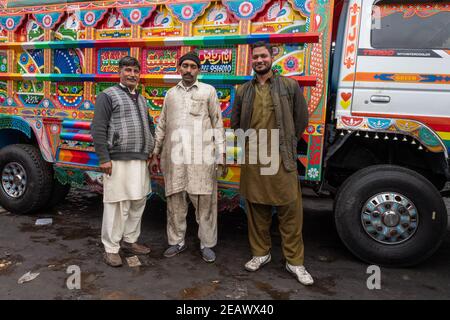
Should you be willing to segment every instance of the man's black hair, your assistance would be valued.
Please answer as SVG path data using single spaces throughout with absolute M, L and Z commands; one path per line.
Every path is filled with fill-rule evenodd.
M 126 66 L 129 66 L 138 67 L 139 70 L 141 70 L 141 66 L 139 62 L 136 58 L 129 56 L 125 56 L 119 60 L 119 69 L 121 69 Z
M 251 45 L 251 49 L 254 50 L 255 48 L 264 47 L 268 50 L 271 56 L 273 56 L 273 46 L 270 44 L 266 42 L 262 41 L 258 41 Z

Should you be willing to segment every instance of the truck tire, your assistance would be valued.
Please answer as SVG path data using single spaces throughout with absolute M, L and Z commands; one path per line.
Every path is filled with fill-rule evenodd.
M 335 201 L 335 222 L 338 234 L 343 242 L 350 251 L 359 258 L 371 264 L 395 267 L 403 267 L 415 265 L 430 257 L 437 249 L 445 236 L 447 225 L 447 211 L 441 196 L 432 183 L 416 172 L 402 167 L 389 165 L 378 165 L 368 167 L 358 171 L 347 179 L 340 188 Z
M 50 198 L 48 202 L 45 207 L 50 208 L 51 208 L 59 204 L 64 201 L 64 200 L 70 191 L 72 185 L 68 184 L 64 184 L 60 183 L 57 179 L 53 179 L 53 184 Z
M 45 206 L 48 202 L 51 194 L 53 181 L 51 164 L 47 163 L 42 157 L 39 150 L 35 147 L 31 145 L 21 144 L 15 144 L 4 147 L 0 151 L 0 171 L 1 175 L 0 196 L 0 205 L 10 212 L 18 214 L 28 214 L 33 213 Z

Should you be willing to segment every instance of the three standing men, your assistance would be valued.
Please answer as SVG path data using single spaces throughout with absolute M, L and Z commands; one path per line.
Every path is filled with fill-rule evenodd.
M 270 229 L 272 218 L 272 207 L 277 209 L 283 252 L 286 259 L 286 269 L 294 275 L 301 284 L 308 285 L 313 284 L 313 279 L 303 266 L 304 258 L 304 249 L 302 237 L 303 212 L 300 186 L 297 171 L 297 145 L 298 139 L 305 129 L 308 122 L 308 111 L 306 102 L 296 81 L 276 74 L 272 70 L 273 56 L 272 47 L 264 42 L 259 42 L 252 45 L 252 67 L 256 75 L 253 79 L 238 88 L 232 111 L 231 128 L 245 130 L 254 129 L 259 135 L 260 139 L 258 147 L 268 150 L 276 150 L 278 169 L 275 174 L 267 175 L 262 174 L 263 170 L 268 168 L 258 159 L 257 164 L 249 164 L 247 160 L 241 167 L 240 193 L 245 198 L 247 212 L 249 240 L 253 258 L 244 265 L 247 271 L 256 271 L 271 260 L 271 244 Z M 272 136 L 276 132 L 279 136 L 279 147 L 271 148 Z M 262 131 L 269 131 L 266 145 L 261 144 Z M 247 157 L 251 147 L 246 144 L 245 153 Z
M 104 191 L 103 196 L 104 208 L 102 230 L 102 240 L 105 250 L 104 258 L 106 263 L 111 266 L 117 267 L 122 265 L 122 260 L 118 253 L 121 248 L 134 254 L 148 254 L 151 249 L 137 242 L 140 232 L 142 215 L 145 207 L 147 196 L 151 191 L 148 161 L 154 147 L 154 131 L 152 121 L 148 113 L 146 100 L 137 90 L 140 73 L 140 65 L 137 59 L 128 56 L 119 60 L 119 69 L 120 83 L 105 90 L 99 94 L 96 100 L 94 117 L 91 130 L 97 155 L 100 163 L 100 169 L 103 173 L 103 183 Z
M 155 161 L 161 154 L 161 168 L 164 174 L 165 186 L 165 192 L 167 200 L 167 232 L 169 247 L 164 253 L 164 257 L 172 257 L 185 250 L 186 217 L 188 212 L 188 206 L 187 197 L 189 197 L 195 208 L 196 220 L 199 225 L 198 234 L 202 258 L 207 262 L 214 262 L 216 258 L 213 248 L 217 242 L 217 163 L 221 163 L 219 170 L 223 171 L 225 156 L 225 144 L 223 124 L 221 110 L 215 88 L 210 85 L 199 82 L 197 78 L 201 67 L 199 57 L 193 53 L 187 53 L 179 59 L 179 66 L 182 79 L 175 87 L 168 90 L 156 130 L 154 156 L 150 167 L 154 167 Z
M 225 174 L 225 139 L 220 105 L 214 87 L 197 81 L 201 66 L 197 55 L 189 53 L 180 58 L 179 63 L 182 81 L 167 92 L 154 139 L 145 100 L 136 90 L 140 69 L 139 61 L 128 56 L 119 61 L 120 84 L 104 91 L 97 97 L 92 133 L 104 176 L 104 215 L 102 231 L 102 241 L 105 247 L 105 261 L 111 266 L 120 266 L 122 262 L 118 252 L 123 238 L 122 247 L 136 254 L 149 254 L 150 249 L 137 243 L 146 197 L 150 192 L 150 179 L 147 165 L 149 158 L 151 168 L 159 167 L 158 160 L 161 155 L 161 167 L 164 173 L 167 202 L 167 232 L 169 247 L 163 254 L 167 257 L 172 257 L 185 250 L 186 217 L 188 209 L 187 195 L 194 205 L 198 224 L 202 258 L 209 263 L 217 259 L 212 248 L 217 244 L 217 162 Z M 296 161 L 298 139 L 305 129 L 308 122 L 307 104 L 296 81 L 272 73 L 273 54 L 271 46 L 262 42 L 252 45 L 252 67 L 256 74 L 254 79 L 239 87 L 236 93 L 231 122 L 232 129 L 253 129 L 258 133 L 268 129 L 269 136 L 264 147 L 272 150 L 272 135 L 274 131 L 280 136 L 279 147 L 275 146 L 277 161 L 277 171 L 271 175 L 262 174 L 265 167 L 258 159 L 257 164 L 244 163 L 241 167 L 240 193 L 246 198 L 249 240 L 253 256 L 245 265 L 247 271 L 256 271 L 271 260 L 271 247 L 270 230 L 273 206 L 277 211 L 283 251 L 286 261 L 286 269 L 294 275 L 301 284 L 313 285 L 313 279 L 303 266 L 304 254 L 302 235 L 303 214 L 300 185 L 298 180 Z M 248 155 L 248 144 L 244 153 Z

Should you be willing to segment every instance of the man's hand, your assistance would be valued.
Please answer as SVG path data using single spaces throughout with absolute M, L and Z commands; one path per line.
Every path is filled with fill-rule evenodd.
M 160 163 L 160 159 L 159 155 L 154 155 L 152 154 L 149 159 L 148 162 L 149 169 L 151 174 L 155 175 L 161 172 Z
M 110 176 L 112 173 L 112 163 L 113 162 L 110 161 L 100 164 L 100 171 Z
M 220 178 L 224 178 L 227 176 L 228 172 L 228 168 L 226 164 L 226 154 L 224 153 L 221 158 L 219 158 L 217 165 L 217 177 Z
M 225 163 L 223 164 L 218 164 L 217 169 L 217 177 L 220 178 L 225 178 L 227 176 L 228 172 L 228 167 Z

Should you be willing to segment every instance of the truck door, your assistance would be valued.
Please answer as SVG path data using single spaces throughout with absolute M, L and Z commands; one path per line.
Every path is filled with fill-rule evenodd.
M 371 116 L 412 119 L 423 121 L 425 117 L 440 119 L 440 123 L 450 121 L 450 1 L 425 1 L 406 0 L 364 0 L 362 6 L 360 36 L 354 86 L 354 94 L 352 106 L 352 115 L 359 116 Z

